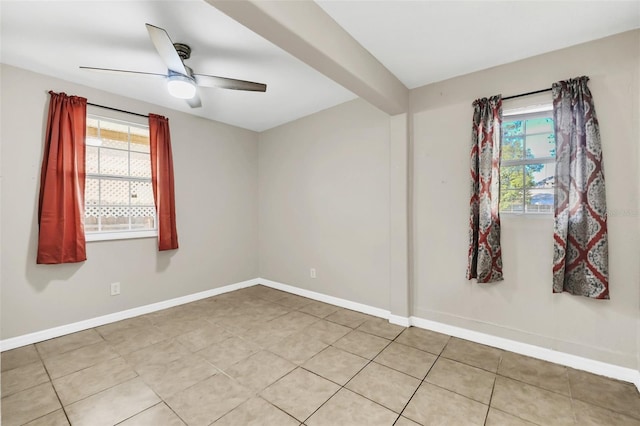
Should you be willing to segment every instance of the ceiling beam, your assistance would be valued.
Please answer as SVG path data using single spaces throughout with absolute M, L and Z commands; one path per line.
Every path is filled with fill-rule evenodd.
M 388 114 L 393 115 L 408 112 L 409 89 L 339 25 L 319 6 L 312 0 L 281 1 L 263 0 L 205 0 L 209 3 L 241 24 L 278 46 L 352 92 Z

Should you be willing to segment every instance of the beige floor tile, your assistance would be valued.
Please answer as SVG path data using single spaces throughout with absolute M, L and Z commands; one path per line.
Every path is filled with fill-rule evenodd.
M 122 357 L 112 359 L 54 380 L 53 383 L 60 399 L 65 406 L 107 389 L 136 377 L 136 373 Z
M 615 425 L 618 426 L 640 426 L 640 420 L 603 408 L 577 400 L 572 401 L 576 419 L 578 425 L 583 426 Z
M 329 315 L 339 310 L 340 308 L 334 305 L 329 304 L 317 301 L 313 301 L 299 309 L 300 312 L 303 312 L 320 318 L 324 318 Z
M 45 383 L 2 398 L 1 403 L 1 419 L 0 423 L 4 426 L 16 426 L 21 425 L 62 408 L 51 384 Z
M 347 383 L 345 387 L 398 413 L 401 412 L 420 384 L 420 380 L 379 364 L 373 362 L 368 365 Z
M 318 354 L 305 363 L 302 367 L 336 383 L 344 385 L 364 367 L 369 361 L 366 359 L 358 356 L 333 347 L 329 347 Z
M 86 346 L 49 358 L 45 358 L 44 362 L 48 372 L 52 379 L 58 378 L 92 366 L 119 356 L 106 342 L 102 341 L 101 342 Z
M 375 318 L 375 317 L 365 314 L 347 309 L 342 308 L 337 311 L 325 317 L 326 320 L 346 326 L 353 329 L 358 327 L 367 320 Z
M 164 403 L 160 403 L 130 418 L 123 422 L 118 424 L 118 426 L 186 426 L 184 422 Z
M 318 410 L 313 414 L 305 424 L 309 426 L 336 426 L 340 425 L 349 426 L 391 426 L 399 415 L 363 397 L 343 388 Z
M 211 426 L 264 426 L 268 425 L 287 426 L 298 426 L 300 423 L 292 417 L 260 398 L 255 397 L 249 400 L 241 405 L 218 420 Z
M 151 345 L 137 351 L 124 355 L 124 357 L 136 370 L 145 367 L 156 365 L 166 365 L 180 358 L 190 354 L 190 351 L 175 339 L 167 339 Z
M 55 356 L 67 352 L 86 346 L 95 344 L 103 341 L 102 336 L 93 329 L 87 330 L 75 333 L 52 339 L 36 344 L 36 347 L 40 355 L 44 358 Z
M 183 344 L 188 349 L 193 352 L 198 351 L 213 344 L 218 343 L 232 336 L 233 335 L 220 326 L 204 322 L 202 327 L 182 335 L 177 338 L 179 342 Z
M 415 348 L 397 343 L 393 342 L 383 350 L 373 361 L 410 375 L 414 377 L 422 380 L 425 376 L 436 360 L 437 356 Z
M 311 338 L 303 332 L 296 333 L 286 338 L 269 348 L 270 351 L 298 365 L 302 364 L 315 355 L 327 347 L 328 345 L 318 340 Z
M 427 383 L 423 383 L 418 390 L 407 406 L 402 415 L 412 420 L 424 425 L 443 426 L 455 425 L 457 426 L 476 425 L 480 426 L 484 424 L 488 406 L 472 400 L 465 397 L 438 387 Z
M 404 344 L 434 354 L 439 355 L 449 340 L 450 336 L 428 330 L 412 327 L 411 327 L 404 330 L 395 340 L 395 342 Z
M 241 334 L 253 328 L 262 326 L 269 321 L 284 314 L 272 315 L 263 315 L 253 312 L 244 312 L 244 313 L 236 311 L 232 314 L 224 318 L 219 318 L 212 322 L 228 331 L 232 334 Z
M 390 344 L 389 340 L 369 334 L 354 330 L 334 343 L 333 346 L 368 359 L 374 359 L 386 346 Z
M 173 338 L 187 334 L 209 325 L 211 324 L 206 319 L 200 318 L 191 318 L 187 319 L 176 320 L 172 319 L 167 319 L 161 322 L 156 323 L 155 325 L 165 337 Z
M 532 422 L 543 425 L 574 425 L 573 413 L 570 399 L 562 395 L 504 377 L 497 376 L 491 403 L 492 407 Z
M 443 357 L 486 370 L 494 373 L 497 371 L 503 351 L 499 349 L 457 338 L 452 337 L 447 344 L 442 354 Z
M 504 352 L 497 374 L 527 383 L 568 396 L 570 396 L 569 385 L 569 381 L 566 367 L 548 362 L 528 357 L 510 352 Z
M 318 340 L 329 345 L 332 344 L 353 330 L 351 328 L 328 321 L 322 320 L 312 324 L 302 331 L 310 337 Z
M 2 352 L 0 361 L 1 367 L 1 371 L 3 372 L 35 362 L 40 361 L 40 357 L 33 344 Z
M 126 419 L 160 402 L 158 396 L 139 378 L 135 378 L 72 404 L 65 409 L 73 426 L 92 426 L 113 425 Z
M 288 332 L 288 335 L 298 332 L 316 322 L 320 321 L 318 318 L 311 315 L 300 312 L 294 311 L 278 317 L 267 323 L 271 328 L 273 330 L 282 330 Z
M 395 339 L 406 327 L 398 326 L 400 325 L 391 324 L 388 320 L 380 318 L 374 318 L 366 321 L 356 329 L 360 331 L 371 334 L 391 340 Z
M 223 374 L 217 374 L 167 399 L 166 402 L 173 411 L 190 426 L 205 426 L 209 425 L 250 398 L 252 394 L 234 380 Z
M 1 377 L 1 393 L 3 398 L 10 395 L 49 381 L 49 377 L 42 363 L 39 359 L 35 362 L 21 366 L 8 371 L 2 372 Z
M 190 354 L 165 365 L 152 365 L 141 367 L 137 370 L 143 379 L 160 397 L 164 399 L 218 373 L 218 370 L 211 364 L 199 356 L 194 354 Z
M 634 385 L 585 372 L 569 369 L 568 373 L 571 387 L 572 398 L 613 410 L 640 420 L 640 396 Z
M 288 293 L 265 286 L 261 285 L 257 285 L 243 291 L 251 293 L 251 294 L 266 300 L 273 301 L 277 300 L 288 294 Z
M 69 422 L 63 410 L 58 410 L 51 413 L 30 422 L 25 424 L 24 426 L 70 426 Z
M 147 328 L 153 325 L 149 318 L 146 316 L 138 316 L 132 318 L 104 325 L 96 328 L 96 331 L 106 340 L 115 336 L 119 333 L 123 333 L 127 330 L 132 330 L 142 328 Z
M 405 417 L 399 417 L 395 424 L 393 425 L 396 426 L 420 426 L 419 424 Z
M 303 422 L 341 388 L 338 385 L 304 369 L 298 368 L 264 390 L 260 395 L 265 399 L 297 419 L 301 422 Z
M 151 345 L 167 339 L 167 336 L 161 332 L 158 328 L 154 326 L 144 327 L 122 330 L 108 337 L 107 340 L 115 350 L 117 352 L 121 355 L 125 355 L 147 347 Z
M 488 405 L 491 399 L 496 374 L 478 368 L 440 357 L 430 371 L 425 380 L 428 382 L 462 395 L 474 400 Z
M 487 416 L 485 426 L 535 426 L 535 424 L 519 418 L 491 407 Z
M 227 374 L 239 381 L 242 385 L 255 392 L 260 391 L 273 383 L 294 369 L 296 365 L 276 355 L 266 351 L 261 351 L 238 363 L 226 370 Z
M 260 347 L 242 338 L 234 336 L 217 344 L 212 345 L 196 353 L 211 363 L 219 369 L 226 370 L 233 365 L 260 351 Z
M 277 304 L 282 305 L 291 309 L 299 309 L 313 302 L 313 300 L 300 296 L 292 294 L 287 294 L 279 299 L 272 301 Z

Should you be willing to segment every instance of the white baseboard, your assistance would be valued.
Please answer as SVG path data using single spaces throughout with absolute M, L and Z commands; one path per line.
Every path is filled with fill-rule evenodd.
M 412 316 L 409 320 L 411 325 L 490 346 L 535 358 L 566 366 L 604 376 L 628 382 L 634 383 L 640 392 L 640 372 L 636 370 L 574 355 L 516 341 L 495 336 L 445 324 Z
M 387 310 L 331 296 L 303 289 L 290 285 L 262 278 L 258 278 L 258 282 L 262 285 L 312 299 L 352 310 L 387 319 L 388 319 L 391 313 Z
M 258 284 L 258 278 L 249 280 L 212 289 L 168 300 L 126 310 L 65 325 L 52 328 L 7 339 L 0 341 L 0 351 L 4 351 L 16 348 L 73 333 L 134 317 L 192 302 L 236 290 Z
M 640 372 L 636 370 L 524 343 L 413 316 L 408 318 L 392 314 L 387 310 L 307 290 L 262 278 L 257 278 L 197 293 L 110 314 L 0 341 L 0 351 L 4 351 L 122 320 L 199 300 L 259 284 L 290 293 L 364 313 L 386 319 L 391 323 L 406 327 L 413 326 L 434 331 L 486 345 L 604 376 L 632 383 L 640 390 Z
M 399 316 L 391 314 L 390 313 L 388 319 L 391 324 L 399 325 L 404 327 L 408 327 L 411 326 L 411 322 L 410 318 L 406 317 Z

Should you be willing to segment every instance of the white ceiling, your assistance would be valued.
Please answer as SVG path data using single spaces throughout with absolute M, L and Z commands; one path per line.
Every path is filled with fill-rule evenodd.
M 145 1 L 0 1 L 1 25 L 1 62 L 137 99 L 245 128 L 261 131 L 352 99 L 355 95 L 201 0 Z M 640 1 L 465 1 L 321 1 L 319 5 L 410 89 L 415 87 L 640 27 Z M 77 69 L 81 65 L 162 73 L 166 71 L 147 35 L 146 22 L 166 29 L 174 42 L 186 43 L 192 47 L 192 57 L 185 62 L 196 72 L 261 82 L 269 85 L 266 94 L 216 89 L 201 89 L 203 108 L 191 109 L 182 101 L 169 97 L 162 80 L 144 77 L 96 73 Z
M 354 38 L 410 89 L 446 79 L 604 37 L 640 27 L 640 1 L 455 1 L 339 1 L 317 0 L 316 2 Z

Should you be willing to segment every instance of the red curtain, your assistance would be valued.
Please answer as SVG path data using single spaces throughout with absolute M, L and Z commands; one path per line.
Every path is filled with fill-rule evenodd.
M 82 262 L 86 260 L 86 247 L 84 231 L 85 150 L 86 122 L 86 99 L 61 93 L 50 92 L 50 101 L 41 173 L 38 217 L 39 231 L 37 264 L 52 264 Z
M 174 176 L 169 124 L 168 119 L 162 116 L 149 113 L 150 147 L 153 192 L 158 218 L 158 247 L 160 251 L 178 249 L 178 238 L 176 226 Z
M 500 190 L 499 174 L 501 147 L 502 97 L 498 95 L 490 98 L 477 99 L 473 104 L 474 110 L 472 133 L 471 166 L 471 186 L 468 259 L 467 279 L 476 278 L 478 283 L 488 283 L 503 280 L 500 238 L 499 196 Z

